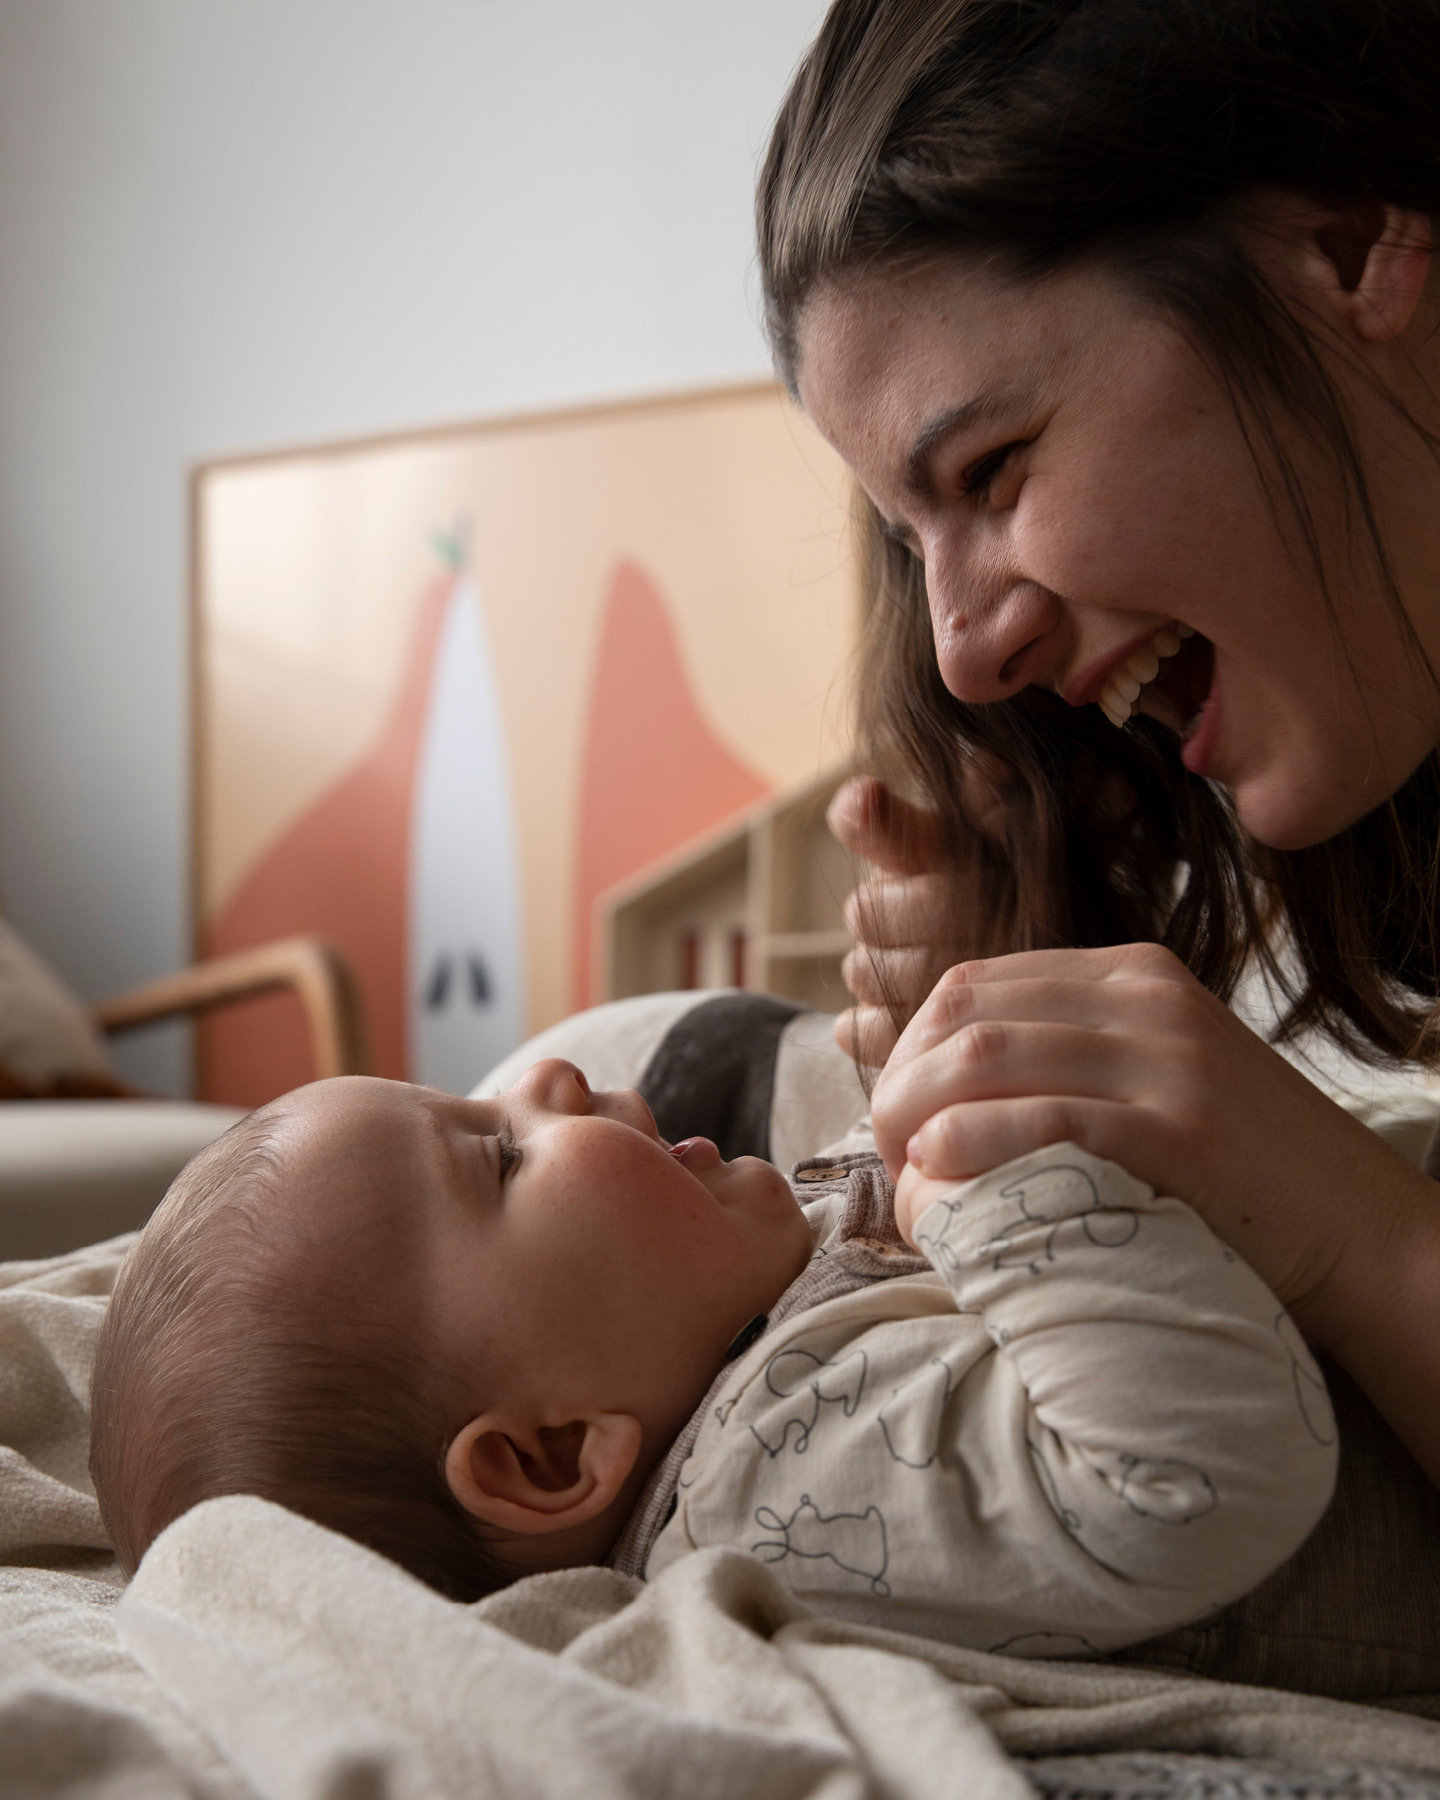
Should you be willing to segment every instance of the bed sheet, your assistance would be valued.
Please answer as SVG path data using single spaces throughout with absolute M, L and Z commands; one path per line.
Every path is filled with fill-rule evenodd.
M 1440 1725 L 1379 1710 L 1145 1672 L 987 1656 L 814 1618 L 757 1561 L 730 1550 L 696 1554 L 648 1586 L 597 1568 L 530 1579 L 472 1608 L 448 1603 L 372 1553 L 280 1508 L 247 1496 L 209 1502 L 170 1527 L 124 1589 L 85 1477 L 88 1379 L 95 1335 L 128 1238 L 51 1261 L 0 1266 L 0 1792 L 7 1795 L 285 1800 L 415 1800 L 482 1793 L 500 1800 L 672 1796 L 789 1800 L 1109 1794 L 1336 1796 L 1352 1800 L 1411 1800 L 1440 1795 Z

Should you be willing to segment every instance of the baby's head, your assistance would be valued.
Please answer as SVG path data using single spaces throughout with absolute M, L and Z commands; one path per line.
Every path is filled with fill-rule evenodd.
M 597 1560 L 617 1535 L 646 1476 L 702 1398 L 737 1331 L 772 1305 L 809 1256 L 810 1232 L 779 1170 L 752 1157 L 725 1163 L 708 1139 L 667 1146 L 635 1092 L 593 1093 L 571 1063 L 540 1062 L 502 1096 L 479 1101 L 369 1077 L 317 1082 L 251 1115 L 194 1160 L 176 1181 L 125 1265 L 101 1334 L 92 1392 L 92 1471 L 106 1524 L 127 1570 L 168 1522 L 204 1498 L 240 1492 L 271 1498 L 377 1549 L 454 1598 L 473 1599 L 524 1573 Z

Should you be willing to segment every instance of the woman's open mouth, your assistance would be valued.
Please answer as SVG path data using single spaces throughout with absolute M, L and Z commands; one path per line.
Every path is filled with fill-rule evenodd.
M 1214 676 L 1214 654 L 1211 642 L 1185 625 L 1169 625 L 1156 632 L 1149 645 L 1134 653 L 1109 676 L 1096 701 L 1115 726 L 1122 727 L 1136 711 L 1173 729 L 1184 743 L 1194 732 L 1209 696 Z

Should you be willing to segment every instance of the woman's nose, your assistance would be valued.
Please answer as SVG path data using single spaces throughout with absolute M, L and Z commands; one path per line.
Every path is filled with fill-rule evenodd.
M 946 688 L 961 701 L 981 703 L 1006 699 L 1030 684 L 1053 686 L 1060 664 L 1059 632 L 1065 615 L 1059 598 L 1038 583 L 984 568 L 977 557 L 963 563 L 943 556 L 927 560 L 926 585 L 936 658 Z

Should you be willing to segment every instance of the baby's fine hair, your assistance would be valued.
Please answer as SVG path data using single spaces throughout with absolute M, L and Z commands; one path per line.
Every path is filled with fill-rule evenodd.
M 286 1234 L 268 1229 L 285 1183 L 282 1102 L 251 1114 L 192 1160 L 174 1183 L 121 1270 L 99 1338 L 91 1391 L 91 1472 L 103 1521 L 125 1573 L 131 1574 L 155 1536 L 184 1512 L 209 1497 L 250 1493 L 281 1504 L 386 1556 L 450 1598 L 471 1602 L 514 1578 L 500 1566 L 446 1485 L 442 1463 L 449 1440 L 466 1416 L 462 1397 L 407 1331 L 405 1312 L 364 1291 L 316 1292 L 286 1253 Z

